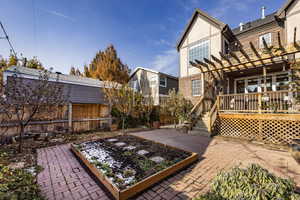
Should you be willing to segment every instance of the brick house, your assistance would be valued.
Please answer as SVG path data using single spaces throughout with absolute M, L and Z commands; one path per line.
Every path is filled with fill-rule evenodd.
M 300 126 L 298 111 L 296 104 L 296 94 L 291 89 L 290 85 L 293 75 L 292 65 L 300 60 L 299 48 L 300 34 L 300 0 L 289 0 L 276 12 L 265 16 L 265 7 L 261 11 L 261 18 L 256 20 L 245 23 L 241 22 L 237 28 L 232 29 L 225 23 L 211 16 L 200 9 L 196 9 L 177 43 L 177 49 L 179 53 L 179 90 L 184 96 L 192 101 L 195 106 L 193 110 L 197 113 L 197 117 L 202 120 L 210 132 L 214 131 L 220 134 L 248 139 L 255 139 L 277 143 L 289 143 L 295 138 L 300 136 L 300 131 L 291 130 L 288 124 L 295 124 L 299 130 Z M 291 131 L 288 135 L 283 136 L 285 131 Z M 260 126 L 251 126 L 259 122 Z M 277 134 L 282 136 L 273 136 Z

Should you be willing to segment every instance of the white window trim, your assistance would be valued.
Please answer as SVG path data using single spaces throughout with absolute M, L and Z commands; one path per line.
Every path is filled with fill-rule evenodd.
M 272 44 L 272 33 L 270 32 L 271 33 L 267 33 L 259 36 L 259 48 L 262 48 L 260 49 L 264 48 L 264 46 L 262 38 L 267 35 L 269 35 L 270 39 L 270 43 L 268 44 L 268 41 L 266 41 L 267 45 L 273 45 Z
M 237 81 L 241 80 L 245 80 L 245 94 L 247 94 L 249 93 L 247 89 L 248 85 L 248 79 L 250 79 L 260 78 L 260 79 L 258 79 L 258 93 L 261 92 L 262 92 L 261 82 L 261 77 L 262 78 L 264 77 L 261 75 L 257 75 L 255 76 L 250 76 L 234 79 L 234 92 L 236 95 L 237 91 Z M 268 73 L 267 76 L 271 76 L 272 78 L 272 91 L 277 91 L 275 83 L 276 81 L 276 76 L 282 74 L 286 74 L 286 72 L 289 76 L 289 81 L 291 78 L 290 76 L 291 72 L 289 69 L 288 71 L 282 72 L 280 72 Z
M 210 60 L 211 54 L 211 40 L 209 39 L 202 39 L 198 41 L 197 42 L 192 44 L 188 46 L 187 53 L 187 58 L 188 68 L 194 68 L 190 63 L 189 56 L 190 50 L 200 46 L 206 43 L 208 43 L 209 46 L 208 51 L 208 55 L 209 55 L 207 59 Z
M 159 86 L 162 87 L 167 87 L 167 77 L 159 77 Z M 160 79 L 163 78 L 165 79 L 165 84 L 163 85 L 160 84 Z
M 198 96 L 202 96 L 202 91 L 203 93 L 202 86 L 201 84 L 200 90 L 200 94 L 198 95 L 199 94 L 194 95 L 193 92 L 193 86 L 192 82 L 196 80 L 199 80 L 201 83 L 202 85 L 202 80 L 198 79 L 193 79 L 195 80 L 191 80 L 191 87 L 192 85 L 191 90 L 192 96 L 197 97 Z

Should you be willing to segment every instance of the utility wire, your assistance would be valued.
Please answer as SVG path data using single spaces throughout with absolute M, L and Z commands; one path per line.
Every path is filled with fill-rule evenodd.
M 0 37 L 0 39 L 6 39 L 8 42 L 13 53 L 16 58 L 17 58 L 17 55 L 13 47 L 11 42 L 10 41 L 5 29 L 2 23 L 1 22 L 0 20 L 0 25 L 4 33 L 5 37 Z

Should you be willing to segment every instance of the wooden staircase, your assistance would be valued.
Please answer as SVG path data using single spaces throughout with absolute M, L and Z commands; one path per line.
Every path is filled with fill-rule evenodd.
M 191 115 L 193 116 L 192 119 L 192 123 L 189 131 L 188 132 L 189 134 L 198 135 L 211 136 L 211 135 L 213 131 L 214 123 L 216 122 L 218 111 L 217 107 L 217 103 L 219 100 L 218 98 L 213 105 L 212 102 L 208 103 L 204 98 L 205 97 L 201 97 L 201 98 L 197 104 L 196 104 L 192 110 Z

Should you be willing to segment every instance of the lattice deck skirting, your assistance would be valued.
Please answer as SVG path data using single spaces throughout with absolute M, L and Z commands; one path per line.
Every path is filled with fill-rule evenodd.
M 242 139 L 251 140 L 262 141 L 266 143 L 283 144 L 288 144 L 292 143 L 292 139 L 300 138 L 300 114 L 225 114 L 221 113 L 216 123 L 216 127 L 215 131 L 219 134 L 223 136 L 235 137 Z

